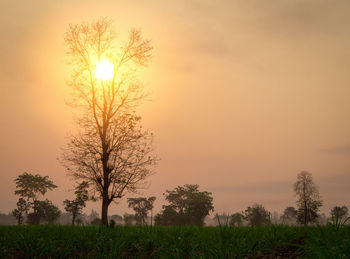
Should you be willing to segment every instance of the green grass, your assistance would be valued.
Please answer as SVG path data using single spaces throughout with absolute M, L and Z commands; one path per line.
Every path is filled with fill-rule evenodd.
M 294 257 L 317 258 L 350 258 L 350 227 L 337 228 L 331 226 L 305 227 L 272 226 L 262 227 L 138 227 L 124 227 L 120 226 L 111 228 L 92 226 L 76 226 L 43 225 L 39 226 L 0 226 L 0 258 L 275 258 L 279 256 L 286 258 Z

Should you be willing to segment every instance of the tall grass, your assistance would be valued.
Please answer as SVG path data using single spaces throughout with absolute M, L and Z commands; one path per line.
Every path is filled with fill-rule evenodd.
M 119 226 L 112 228 L 93 226 L 76 226 L 43 225 L 39 226 L 0 226 L 0 258 L 275 258 L 279 256 L 287 258 L 294 257 L 319 258 L 350 258 L 350 231 L 348 227 L 337 228 L 333 226 L 305 227 L 276 226 L 254 227 L 179 227 Z

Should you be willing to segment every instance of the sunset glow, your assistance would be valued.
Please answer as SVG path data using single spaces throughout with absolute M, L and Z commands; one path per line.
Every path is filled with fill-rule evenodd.
M 85 110 L 95 103 L 97 116 L 111 114 L 113 106 L 116 114 L 123 111 L 142 117 L 142 129 L 154 133 L 153 150 L 160 160 L 139 196 L 158 197 L 154 204 L 153 216 L 163 210 L 165 191 L 187 184 L 198 184 L 200 189 L 213 193 L 215 211 L 210 217 L 224 213 L 231 214 L 244 211 L 249 205 L 260 204 L 271 212 L 283 213 L 287 206 L 297 206 L 293 188 L 297 174 L 304 170 L 312 174 L 323 198 L 323 205 L 319 211 L 329 217 L 333 206 L 347 206 L 350 214 L 350 179 L 350 66 L 350 1 L 315 0 L 273 1 L 250 0 L 202 1 L 155 1 L 24 1 L 0 0 L 2 37 L 0 47 L 0 73 L 2 84 L 0 88 L 0 100 L 2 124 L 0 128 L 0 165 L 1 175 L 0 194 L 0 212 L 15 221 L 9 213 L 16 209 L 19 196 L 15 194 L 15 178 L 25 172 L 49 177 L 59 187 L 47 194 L 47 198 L 65 214 L 63 201 L 74 197 L 75 180 L 67 176 L 67 171 L 57 159 L 73 134 L 94 132 L 99 126 L 81 128 L 75 123 L 93 120 L 103 122 L 103 116 L 96 119 Z M 127 203 L 127 197 L 139 197 L 127 194 L 117 203 L 110 202 L 109 216 L 134 213 Z M 83 212 L 89 215 L 92 209 L 101 215 L 101 201 L 89 202 Z M 109 33 L 95 23 L 104 17 L 114 33 Z M 136 51 L 145 49 L 147 42 L 152 48 L 149 54 L 135 56 Z M 125 110 L 117 107 L 128 97 L 137 103 L 127 102 Z M 130 129 L 120 123 L 114 129 L 119 132 Z M 139 30 L 140 34 L 135 34 L 135 42 L 130 41 L 130 33 Z M 114 104 L 104 106 L 106 100 Z M 66 43 L 69 35 L 72 44 Z
M 109 80 L 113 77 L 114 72 L 114 68 L 113 65 L 106 60 L 101 60 L 99 64 L 98 62 L 96 66 L 96 70 L 95 74 L 96 78 L 100 79 L 104 81 Z

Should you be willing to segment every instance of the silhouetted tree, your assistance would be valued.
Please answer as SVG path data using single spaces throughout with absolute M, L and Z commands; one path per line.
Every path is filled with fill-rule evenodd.
M 27 202 L 29 199 L 33 203 L 37 200 L 39 195 L 45 195 L 45 194 L 48 190 L 52 190 L 58 186 L 54 185 L 52 181 L 48 179 L 50 177 L 46 176 L 40 176 L 39 174 L 33 175 L 25 172 L 17 177 L 15 180 L 16 186 L 15 194 L 27 199 Z
M 213 198 L 211 197 L 212 193 L 204 191 L 205 192 L 201 192 L 197 191 L 199 192 L 193 192 L 188 195 L 186 203 L 185 210 L 187 215 L 192 218 L 192 224 L 199 225 L 204 225 L 204 220 L 207 215 L 209 215 L 209 212 L 214 210 L 213 203 Z
M 34 175 L 25 172 L 17 177 L 15 180 L 16 186 L 15 194 L 23 198 L 26 198 L 27 202 L 29 201 L 30 206 L 33 208 L 34 212 L 30 215 L 29 222 L 33 218 L 38 217 L 35 204 L 38 200 L 39 195 L 44 195 L 48 190 L 52 190 L 57 187 L 49 178 L 48 176 L 41 176 L 38 174 Z
M 150 212 L 153 208 L 153 204 L 156 199 L 157 198 L 153 196 L 148 198 L 143 197 L 133 198 L 129 198 L 127 199 L 128 207 L 133 209 L 135 212 L 135 219 L 138 224 L 146 224 L 146 221 L 149 210 Z
M 33 207 L 34 208 L 34 212 L 28 214 L 28 220 L 27 218 L 28 223 L 33 224 L 40 224 L 41 222 L 48 223 L 54 223 L 59 217 L 61 213 L 59 209 L 54 204 L 53 206 L 52 202 L 47 199 L 43 201 L 37 200 L 35 201 Z
M 76 179 L 87 181 L 94 189 L 96 198 L 102 200 L 102 223 L 108 225 L 108 206 L 115 200 L 124 196 L 126 192 L 134 192 L 141 187 L 145 180 L 151 173 L 157 159 L 151 155 L 152 147 L 152 134 L 140 127 L 140 117 L 133 114 L 132 110 L 145 96 L 142 90 L 142 86 L 135 78 L 136 69 L 147 64 L 152 48 L 149 40 L 144 40 L 139 30 L 131 30 L 128 41 L 117 49 L 115 45 L 115 33 L 107 19 L 102 18 L 90 24 L 70 25 L 65 37 L 65 41 L 68 48 L 68 53 L 71 58 L 72 72 L 72 78 L 68 85 L 73 89 L 74 97 L 73 104 L 83 109 L 83 114 L 77 123 L 81 130 L 77 135 L 71 138 L 67 147 L 64 151 L 61 161 Z M 97 79 L 96 74 L 96 64 L 104 60 L 109 60 L 113 67 L 111 79 Z
M 316 185 L 314 184 L 313 179 L 311 174 L 303 170 L 297 177 L 297 181 L 294 185 L 294 190 L 298 198 L 297 203 L 298 207 L 297 214 L 297 222 L 306 225 L 309 223 L 316 222 L 318 217 L 318 213 L 319 209 L 322 205 L 322 201 L 320 198 L 318 189 Z
M 231 225 L 229 226 L 235 226 L 239 227 L 243 225 L 243 220 L 244 218 L 242 214 L 240 213 L 235 213 L 231 215 L 229 224 Z
M 155 216 L 155 225 L 171 226 L 172 225 L 184 225 L 184 221 L 179 214 L 173 207 L 169 206 L 163 206 L 163 211 Z
M 271 224 L 275 224 L 275 225 L 279 224 L 280 217 L 279 216 L 278 212 L 274 211 L 270 217 L 270 222 Z
M 96 212 L 96 211 L 92 209 L 90 215 L 87 216 L 87 222 L 91 223 L 94 219 L 99 218 L 100 218 L 98 212 Z
M 101 219 L 99 218 L 95 218 L 89 223 L 92 225 L 100 225 L 101 223 Z
M 133 224 L 135 220 L 135 215 L 126 213 L 123 215 L 124 224 L 127 225 L 133 225 Z
M 116 222 L 112 219 L 110 219 L 109 222 L 109 226 L 113 228 L 116 224 Z
M 17 205 L 17 208 L 12 211 L 12 215 L 17 219 L 18 225 L 21 225 L 23 222 L 24 215 L 27 213 L 30 208 L 30 204 L 24 199 L 23 198 L 19 198 L 19 199 L 16 205 Z
M 288 208 L 287 206 L 280 218 L 283 224 L 284 223 L 295 223 L 297 218 L 297 211 L 294 207 L 290 206 Z
M 193 185 L 185 184 L 187 185 L 177 187 L 173 190 L 169 191 L 168 189 L 164 194 L 166 199 L 169 203 L 169 205 L 163 206 L 164 210 L 160 215 L 157 215 L 157 222 L 165 222 L 170 223 L 171 219 L 162 219 L 162 217 L 172 216 L 170 217 L 174 220 L 170 225 L 188 225 L 192 224 L 199 225 L 203 225 L 205 216 L 209 215 L 209 212 L 214 210 L 213 203 L 212 193 L 207 191 L 201 192 L 198 189 L 199 185 Z M 172 217 L 174 216 L 174 210 L 176 213 L 176 217 Z
M 63 203 L 64 206 L 65 204 L 65 210 L 72 215 L 72 226 L 73 224 L 74 226 L 76 217 L 82 213 L 82 209 L 87 206 L 86 205 L 86 201 L 88 200 L 88 190 L 89 184 L 85 181 L 84 181 L 77 186 L 75 191 L 76 197 L 74 200 L 70 200 L 66 199 Z
M 110 220 L 114 220 L 116 224 L 117 224 L 121 225 L 123 222 L 123 217 L 117 214 L 113 214 L 115 215 L 111 215 L 109 218 Z
M 248 221 L 251 226 L 261 226 L 270 223 L 270 221 L 271 213 L 265 209 L 262 205 L 256 204 L 251 207 L 248 207 L 243 213 L 244 219 Z
M 216 220 L 218 225 L 221 226 L 228 226 L 230 222 L 230 218 L 231 218 L 229 214 L 224 213 L 222 214 L 216 213 L 215 216 L 215 220 Z
M 348 216 L 348 208 L 345 206 L 336 206 L 332 208 L 331 213 L 331 219 L 334 224 L 338 224 L 344 222 Z

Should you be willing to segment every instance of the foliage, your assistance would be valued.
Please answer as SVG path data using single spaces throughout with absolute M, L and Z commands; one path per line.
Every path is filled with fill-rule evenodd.
M 331 211 L 331 216 L 332 224 L 333 224 L 337 227 L 344 226 L 350 219 L 350 217 L 348 217 L 348 208 L 345 206 L 339 207 L 341 206 L 335 206 Z
M 16 205 L 17 205 L 17 208 L 12 211 L 12 215 L 17 219 L 18 225 L 21 225 L 23 222 L 24 214 L 26 214 L 30 208 L 30 204 L 24 199 L 23 198 L 19 198 L 19 199 Z
M 33 203 L 37 199 L 40 194 L 43 195 L 49 190 L 52 190 L 58 186 L 54 185 L 52 181 L 48 179 L 50 177 L 46 176 L 40 176 L 39 174 L 33 175 L 25 172 L 17 177 L 15 180 L 16 184 L 16 187 L 15 194 L 27 199 L 27 200 L 31 199 Z
M 98 212 L 92 209 L 90 215 L 88 215 L 87 220 L 89 222 L 93 221 L 95 218 L 99 218 L 99 216 Z
M 167 190 L 164 194 L 166 199 L 169 203 L 169 205 L 163 206 L 164 210 L 156 216 L 155 221 L 156 224 L 175 225 L 188 225 L 192 224 L 199 225 L 203 225 L 205 216 L 209 215 L 209 212 L 214 210 L 213 203 L 212 193 L 205 191 L 201 193 L 198 189 L 199 185 L 193 185 L 185 184 L 187 185 L 177 187 L 173 190 Z
M 87 206 L 86 205 L 86 201 L 88 200 L 88 190 L 89 184 L 85 181 L 84 181 L 77 186 L 75 191 L 76 197 L 74 200 L 68 200 L 66 199 L 63 203 L 65 206 L 65 210 L 72 215 L 72 226 L 73 224 L 74 226 L 76 217 L 82 213 L 82 209 Z
M 185 214 L 189 216 L 192 220 L 191 219 L 192 224 L 198 225 L 199 226 L 204 225 L 204 219 L 208 214 L 209 216 L 209 212 L 214 210 L 213 203 L 213 199 L 210 192 L 198 192 L 200 191 L 196 192 L 189 193 L 186 201 L 185 208 Z
M 131 224 L 132 226 L 135 220 L 135 215 L 126 213 L 123 215 L 124 224 L 130 226 Z
M 298 198 L 297 203 L 298 207 L 297 214 L 297 221 L 302 224 L 307 225 L 307 224 L 317 222 L 319 208 L 322 206 L 322 201 L 320 198 L 318 189 L 316 185 L 314 184 L 313 179 L 311 174 L 303 170 L 297 177 L 297 181 L 294 185 L 294 190 Z
M 185 225 L 184 219 L 180 217 L 184 215 L 183 214 L 179 214 L 173 207 L 169 206 L 164 206 L 164 207 L 163 211 L 155 216 L 155 225 L 169 226 L 174 225 Z
M 348 208 L 345 206 L 339 207 L 341 206 L 337 206 L 333 207 L 331 211 L 331 215 L 332 221 L 342 220 L 346 218 L 348 215 Z
M 288 208 L 287 206 L 283 213 L 283 215 L 281 215 L 281 219 L 282 223 L 295 223 L 297 218 L 297 211 L 294 207 L 290 206 Z
M 101 223 L 101 219 L 99 218 L 95 218 L 89 223 L 92 225 L 100 225 Z
M 133 209 L 135 212 L 135 219 L 138 224 L 146 224 L 146 222 L 148 211 L 151 211 L 153 208 L 153 204 L 156 199 L 157 198 L 153 196 L 148 198 L 143 197 L 133 198 L 129 198 L 127 199 L 128 207 Z
M 27 217 L 27 223 L 32 225 L 36 225 L 40 224 L 40 217 L 39 213 L 35 212 L 32 212 L 28 214 Z
M 271 213 L 265 209 L 262 205 L 256 204 L 251 207 L 248 207 L 243 213 L 243 215 L 244 219 L 248 221 L 251 226 L 262 226 L 267 224 L 270 223 L 270 219 Z
M 53 203 L 47 199 L 43 201 L 38 200 L 34 201 L 34 206 L 33 204 L 34 211 L 33 213 L 29 213 L 28 216 L 28 223 L 31 224 L 49 223 L 51 224 L 55 222 L 59 217 L 61 213 L 59 209 L 55 205 L 51 204 Z
M 230 215 L 225 213 L 221 214 L 216 213 L 215 215 L 215 219 L 217 222 L 219 226 L 226 226 L 230 225 L 230 220 L 231 216 Z
M 112 215 L 108 218 L 113 219 L 117 224 L 119 222 L 120 224 L 123 220 L 123 217 L 117 214 L 113 214 L 115 215 Z
M 230 226 L 235 226 L 239 227 L 243 225 L 243 218 L 244 220 L 243 214 L 239 213 L 235 213 L 231 215 L 229 223 Z
M 112 219 L 110 219 L 109 224 L 110 227 L 114 227 L 116 224 L 116 222 Z
M 93 188 L 93 197 L 102 200 L 102 223 L 108 225 L 108 207 L 114 201 L 124 196 L 126 192 L 135 192 L 144 185 L 146 179 L 152 172 L 157 160 L 152 154 L 152 134 L 140 126 L 140 117 L 135 115 L 132 111 L 137 104 L 145 98 L 141 84 L 135 79 L 137 68 L 146 65 L 150 57 L 152 48 L 149 41 L 142 38 L 140 31 L 131 29 L 128 41 L 116 46 L 115 33 L 109 20 L 102 18 L 89 24 L 71 25 L 65 35 L 65 39 L 71 63 L 72 73 L 71 80 L 67 83 L 72 88 L 74 97 L 73 104 L 83 110 L 83 114 L 77 121 L 80 131 L 76 136 L 72 136 L 62 155 L 61 162 L 76 179 L 87 181 Z M 113 66 L 113 77 L 109 80 L 103 80 L 95 77 L 96 64 L 102 60 L 108 60 Z
M 336 230 L 333 226 L 313 227 L 272 226 L 260 227 L 180 227 L 116 226 L 112 228 L 103 228 L 95 226 L 0 226 L 0 258 L 132 258 L 347 258 L 350 254 L 350 228 L 343 228 Z

